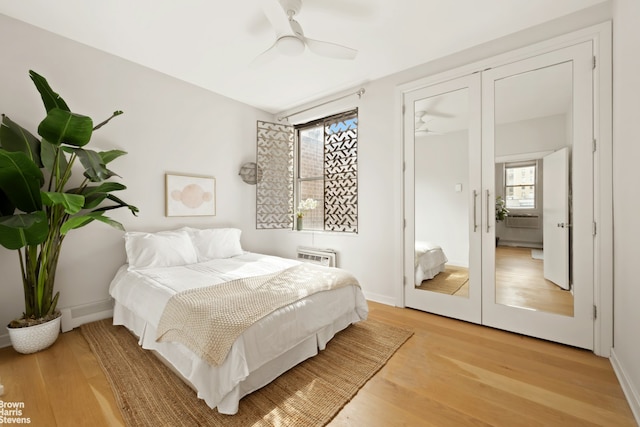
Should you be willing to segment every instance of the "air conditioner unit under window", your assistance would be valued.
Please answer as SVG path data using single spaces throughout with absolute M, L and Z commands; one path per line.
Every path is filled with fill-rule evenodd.
M 534 229 L 539 228 L 539 217 L 536 215 L 516 215 L 508 215 L 506 219 L 506 226 L 514 228 L 529 228 Z
M 325 249 L 309 247 L 297 247 L 297 259 L 300 261 L 313 263 L 318 264 L 329 267 L 337 267 L 336 257 L 336 251 L 329 249 Z

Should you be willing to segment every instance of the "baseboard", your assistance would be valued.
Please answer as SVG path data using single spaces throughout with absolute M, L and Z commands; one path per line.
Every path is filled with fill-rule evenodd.
M 394 297 L 390 297 L 386 295 L 384 295 L 363 291 L 364 294 L 366 299 L 372 301 L 387 305 L 394 306 L 396 306 L 396 301 Z
M 67 332 L 83 324 L 111 317 L 113 316 L 113 300 L 110 298 L 105 300 L 90 303 L 72 307 L 62 308 L 60 310 L 62 314 L 61 323 L 61 332 Z M 0 335 L 0 348 L 8 347 L 12 344 L 8 333 Z
M 640 426 L 640 394 L 633 384 L 630 380 L 619 360 L 616 355 L 615 348 L 611 350 L 611 355 L 610 359 L 612 366 L 627 400 L 637 422 Z
M 529 242 L 515 241 L 505 240 L 501 238 L 500 239 L 498 245 L 501 246 L 513 247 L 517 247 L 537 249 L 543 249 L 543 245 L 541 243 Z
M 77 306 L 59 309 L 62 313 L 61 326 L 62 332 L 67 332 L 83 324 L 111 317 L 113 316 L 113 300 L 111 298 L 104 300 L 90 303 Z

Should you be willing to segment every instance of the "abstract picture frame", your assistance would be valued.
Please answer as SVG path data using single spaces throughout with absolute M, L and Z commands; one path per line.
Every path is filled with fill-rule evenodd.
M 216 216 L 216 201 L 215 178 L 211 176 L 189 175 L 165 173 L 165 216 L 169 217 L 180 216 Z

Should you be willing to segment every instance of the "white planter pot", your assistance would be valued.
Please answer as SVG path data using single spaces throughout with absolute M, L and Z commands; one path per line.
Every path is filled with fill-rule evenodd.
M 61 316 L 42 324 L 20 328 L 7 328 L 11 341 L 13 347 L 17 352 L 25 354 L 33 353 L 47 348 L 55 342 L 59 334 L 60 330 Z

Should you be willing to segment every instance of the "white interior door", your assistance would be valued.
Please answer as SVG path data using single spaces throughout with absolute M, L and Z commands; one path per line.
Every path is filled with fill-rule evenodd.
M 593 270 L 594 244 L 592 232 L 593 220 L 593 154 L 592 150 L 593 130 L 593 105 L 592 42 L 586 42 L 482 72 L 483 132 L 483 190 L 487 195 L 487 207 L 483 221 L 486 225 L 483 236 L 482 322 L 489 326 L 589 349 L 594 346 L 593 301 L 594 274 Z M 518 281 L 515 277 L 498 277 L 496 260 L 498 251 L 495 246 L 495 218 L 490 206 L 496 195 L 494 166 L 497 157 L 504 155 L 500 150 L 514 150 L 532 137 L 541 143 L 564 142 L 571 146 L 570 191 L 571 198 L 570 259 L 568 264 L 573 283 L 573 294 L 560 290 L 573 298 L 569 313 L 565 314 L 519 306 L 513 302 L 519 295 L 512 295 L 512 300 L 504 299 L 497 284 L 505 280 Z M 536 123 L 550 122 L 561 116 L 561 120 L 552 136 L 546 135 Z M 571 90 L 567 109 L 557 102 L 567 87 Z M 542 290 L 524 288 L 533 296 Z M 518 133 L 513 132 L 517 120 L 522 131 Z M 528 112 L 528 116 L 513 117 Z M 536 151 L 545 151 L 546 146 Z
M 543 264 L 544 278 L 566 290 L 570 289 L 569 278 L 569 235 L 570 231 L 569 214 L 569 149 L 565 147 L 543 157 L 543 254 Z
M 477 323 L 481 322 L 481 260 L 480 251 L 481 233 L 480 222 L 481 218 L 480 117 L 480 75 L 471 75 L 430 86 L 405 94 L 404 137 L 405 165 L 405 275 L 404 304 L 409 307 Z

